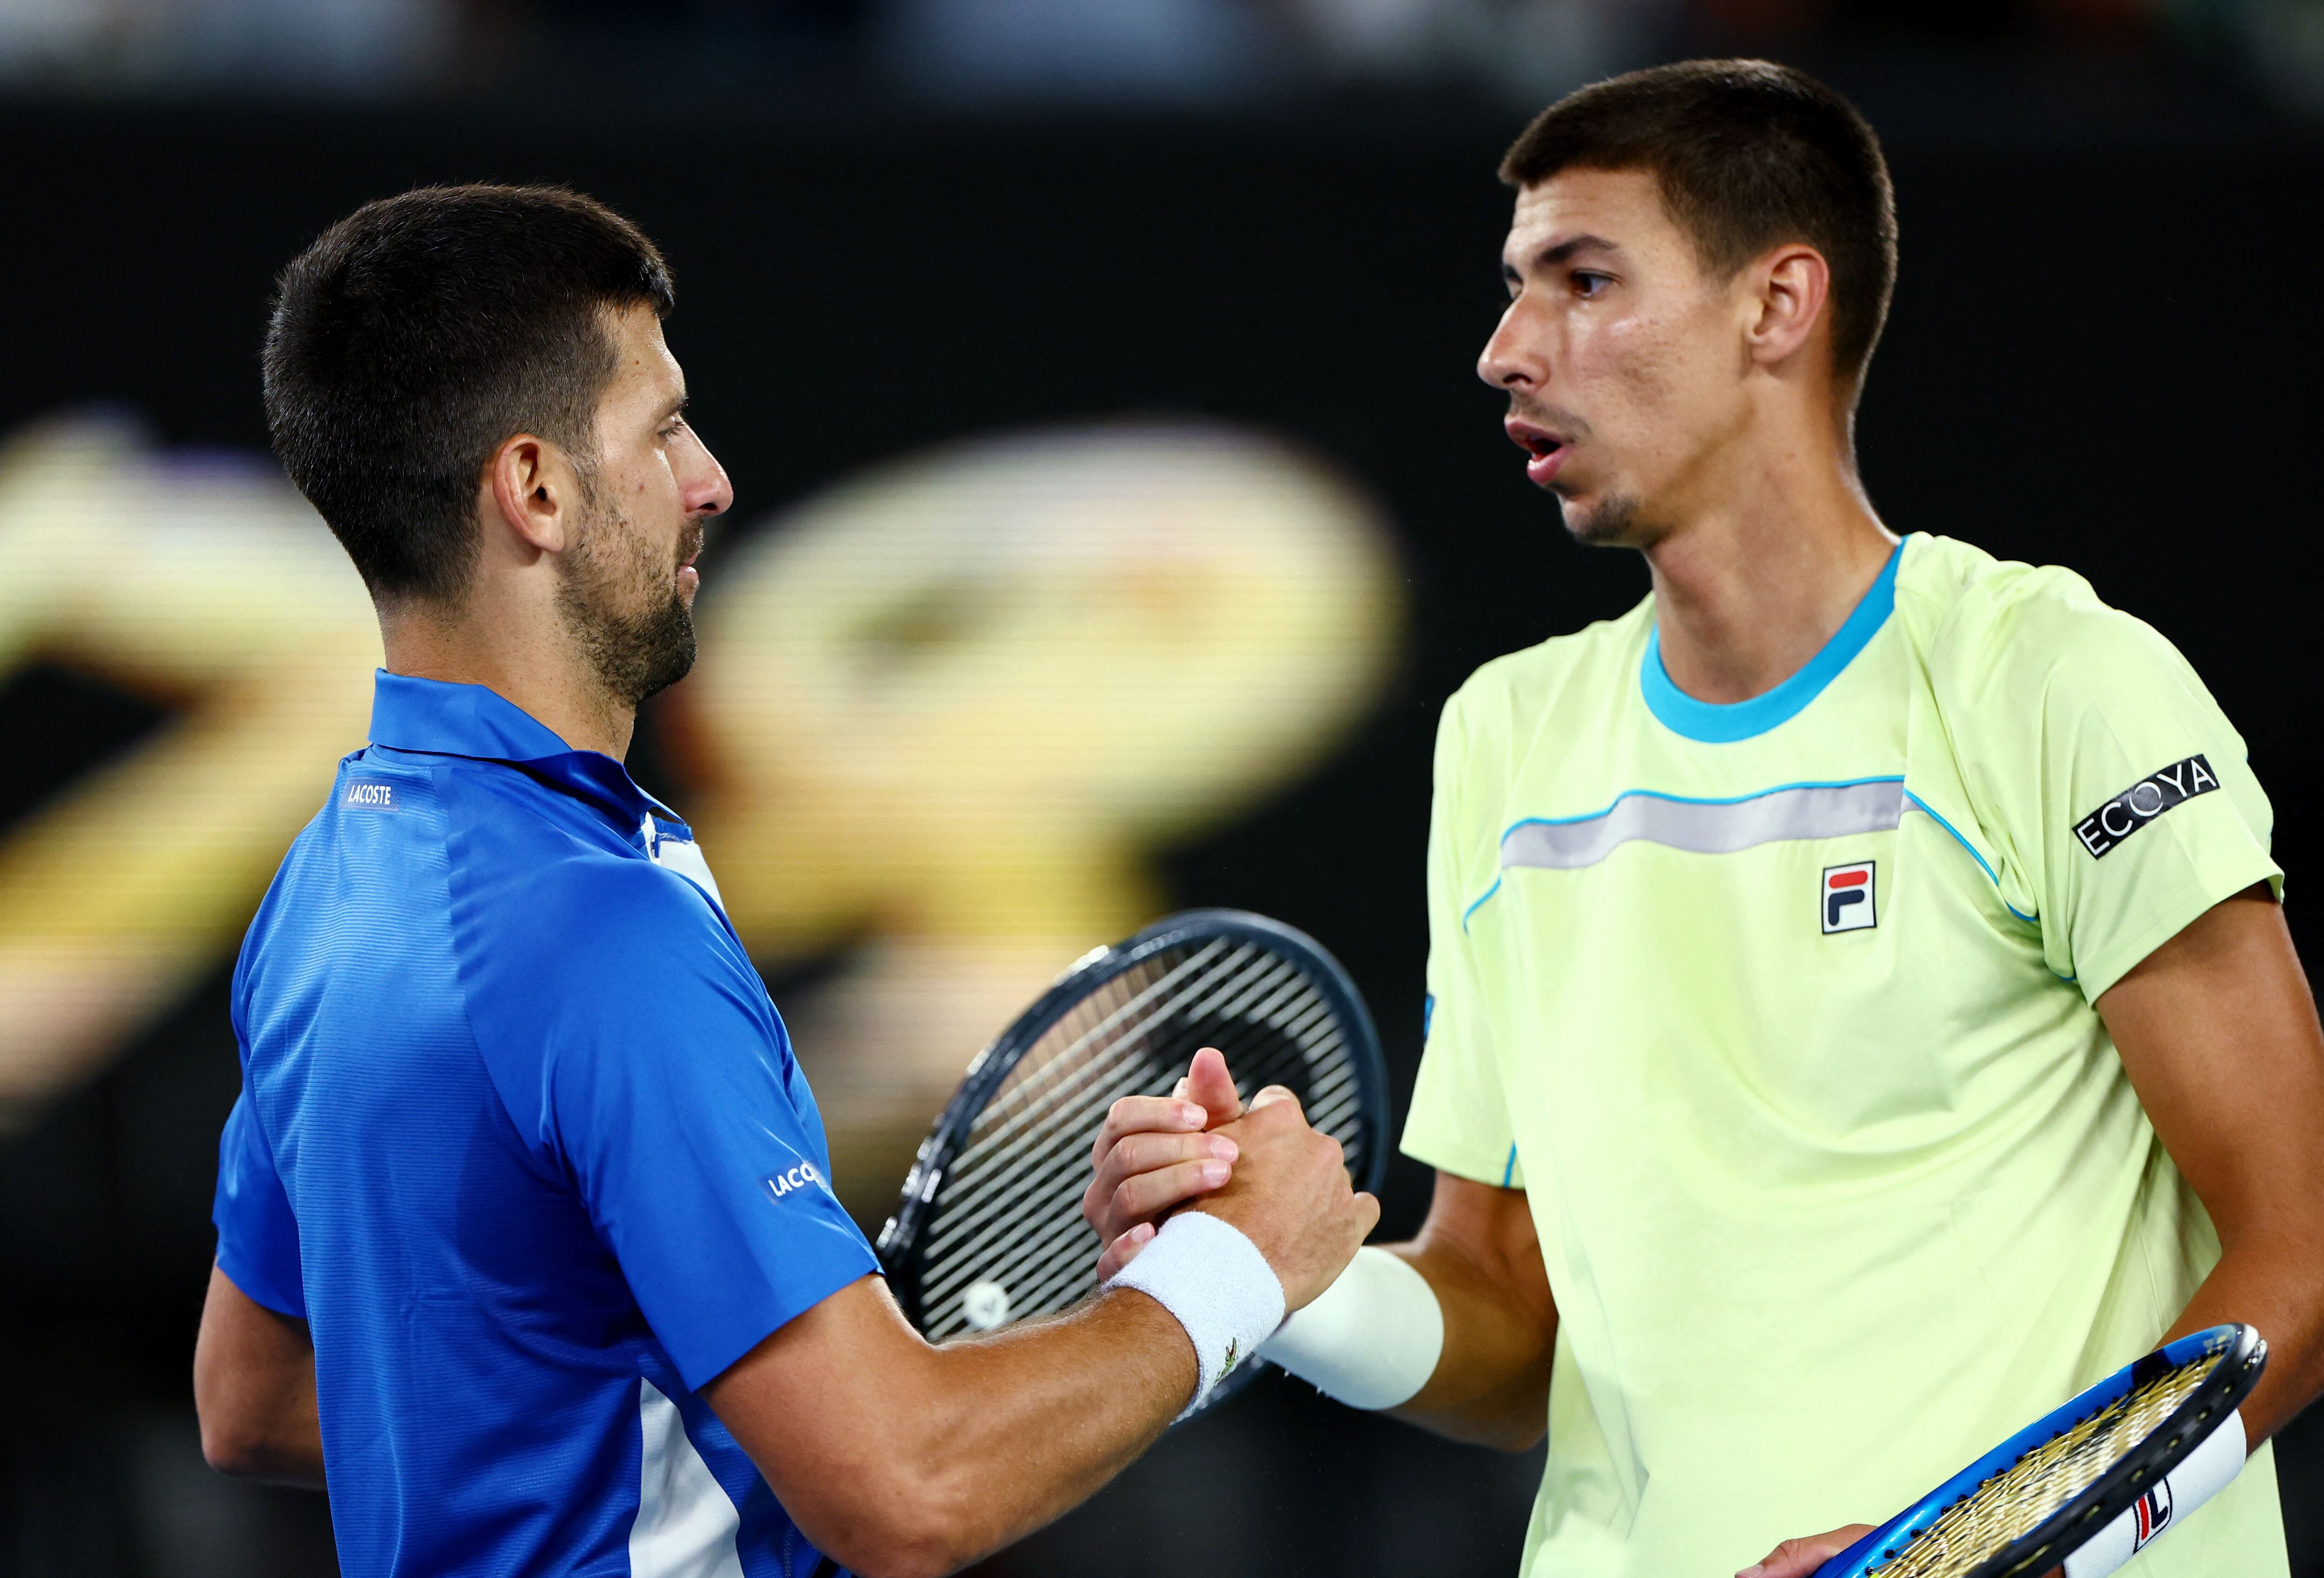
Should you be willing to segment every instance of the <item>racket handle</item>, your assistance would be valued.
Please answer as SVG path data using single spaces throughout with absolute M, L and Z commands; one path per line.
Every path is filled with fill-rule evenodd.
M 2182 1462 L 2126 1511 L 2066 1559 L 2064 1578 L 2101 1578 L 2121 1567 L 2153 1539 L 2184 1520 L 2196 1508 L 2223 1489 L 2240 1471 L 2246 1458 L 2246 1436 L 2238 1411 L 2233 1413 Z

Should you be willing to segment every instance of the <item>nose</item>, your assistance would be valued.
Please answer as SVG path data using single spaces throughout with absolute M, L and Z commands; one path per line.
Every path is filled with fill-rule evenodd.
M 689 513 L 707 517 L 724 513 L 733 503 L 733 492 L 728 473 L 703 441 L 688 428 L 693 454 L 680 473 L 684 501 Z
M 1510 303 L 1480 354 L 1476 368 L 1479 378 L 1491 387 L 1507 390 L 1536 389 L 1546 381 L 1546 364 L 1528 333 L 1526 297 L 1522 294 Z

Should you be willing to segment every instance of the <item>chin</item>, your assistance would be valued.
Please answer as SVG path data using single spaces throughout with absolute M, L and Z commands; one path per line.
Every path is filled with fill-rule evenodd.
M 1618 493 L 1596 498 L 1561 497 L 1559 501 L 1564 523 L 1571 536 L 1584 546 L 1639 546 L 1637 501 Z

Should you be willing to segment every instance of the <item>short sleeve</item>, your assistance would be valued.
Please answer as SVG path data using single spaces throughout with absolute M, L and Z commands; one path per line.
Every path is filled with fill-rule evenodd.
M 591 871 L 588 894 L 558 896 L 554 912 L 592 916 L 586 943 L 534 959 L 550 977 L 540 990 L 470 1008 L 502 1046 L 530 1034 L 538 1059 L 538 1112 L 521 1116 L 567 1169 L 648 1322 L 689 1387 L 698 1390 L 797 1315 L 879 1268 L 868 1243 L 833 1194 L 822 1124 L 771 1001 L 733 933 L 691 883 L 641 862 Z M 510 1057 L 488 1054 L 505 1095 L 526 1088 Z
M 1984 610 L 1966 706 L 1953 710 L 1973 793 L 2022 889 L 2034 897 L 2047 963 L 2093 1002 L 2153 951 L 2216 904 L 2264 881 L 2281 894 L 2282 872 L 2271 857 L 2272 809 L 2247 762 L 2245 744 L 2187 661 L 2152 627 L 2101 603 L 2083 583 L 2061 571 L 2041 571 Z
M 1406 1155 L 1450 1174 L 1505 1188 L 1524 1188 L 1499 1067 L 1465 928 L 1468 913 L 1498 875 L 1495 849 L 1479 849 L 1480 836 L 1464 815 L 1464 780 L 1469 753 L 1458 694 L 1445 707 L 1437 737 L 1427 870 L 1429 944 L 1422 1059 L 1401 1144 Z M 1493 829 L 1485 828 L 1481 838 L 1489 844 Z
M 879 1268 L 871 1247 L 833 1194 L 823 1127 L 768 991 L 735 938 L 691 884 L 644 865 L 623 865 L 601 913 L 620 919 L 567 981 L 567 1003 L 549 1036 L 544 1080 L 553 1135 L 643 1314 L 688 1387 L 697 1390 L 796 1316 Z
M 306 1317 L 298 1225 L 253 1103 L 245 1064 L 243 1090 L 231 1110 L 222 1133 L 213 1218 L 218 1235 L 217 1260 L 219 1270 L 250 1299 L 281 1314 L 302 1319 Z

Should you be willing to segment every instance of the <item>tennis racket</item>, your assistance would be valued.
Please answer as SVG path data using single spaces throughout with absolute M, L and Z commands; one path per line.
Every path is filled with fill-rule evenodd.
M 1268 1084 L 1289 1087 L 1313 1126 L 1340 1141 L 1356 1188 L 1376 1190 L 1389 1144 L 1386 1074 L 1375 1028 L 1347 974 L 1317 942 L 1290 927 L 1250 913 L 1210 909 L 1175 914 L 1081 960 L 977 1057 L 925 1143 L 877 1244 L 889 1281 L 907 1317 L 933 1343 L 1061 1311 L 1093 1290 L 1101 1245 L 1080 1215 L 1091 1145 L 1112 1102 L 1123 1096 L 1170 1094 L 1200 1048 L 1219 1048 L 1245 1100 Z M 1203 1406 L 1214 1407 L 1262 1367 L 1247 1363 L 1214 1390 Z
M 1817 1578 L 2036 1578 L 2063 1564 L 2068 1578 L 2095 1578 L 2119 1566 L 2225 1484 L 2242 1465 L 2241 1432 L 2218 1433 L 2257 1381 L 2265 1363 L 2265 1343 L 2247 1326 L 2224 1325 L 2179 1339 L 2126 1367 L 2006 1441 L 1819 1569 Z

